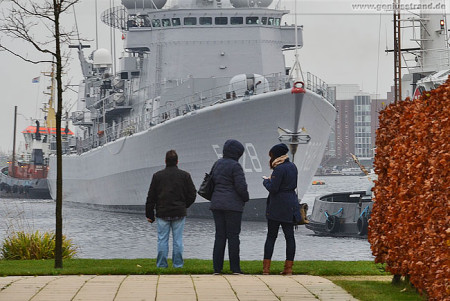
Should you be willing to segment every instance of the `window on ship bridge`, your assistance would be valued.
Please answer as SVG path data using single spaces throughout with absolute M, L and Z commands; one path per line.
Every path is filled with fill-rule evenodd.
M 185 17 L 184 20 L 184 25 L 188 25 L 188 26 L 192 25 L 196 25 L 197 23 L 197 18 L 195 17 Z
M 274 20 L 274 18 L 273 17 L 269 17 L 268 20 L 268 25 L 275 25 Z
M 267 22 L 268 18 L 266 17 L 261 17 L 261 22 L 263 25 L 267 25 Z
M 152 27 L 161 27 L 161 23 L 160 19 L 153 19 L 152 22 Z
M 230 24 L 232 25 L 236 25 L 243 24 L 243 17 L 231 17 L 230 20 Z
M 215 17 L 215 25 L 227 25 L 228 23 L 228 18 L 226 17 Z
M 162 26 L 165 27 L 170 27 L 171 25 L 170 19 L 162 19 Z
M 279 18 L 275 18 L 275 24 L 273 25 L 278 26 L 282 25 L 281 24 L 281 19 Z
M 252 25 L 253 24 L 258 24 L 259 22 L 259 17 L 246 17 L 246 24 Z
M 181 24 L 180 18 L 172 18 L 172 25 L 175 26 L 180 26 Z
M 199 24 L 202 25 L 212 25 L 212 17 L 200 17 L 199 20 Z

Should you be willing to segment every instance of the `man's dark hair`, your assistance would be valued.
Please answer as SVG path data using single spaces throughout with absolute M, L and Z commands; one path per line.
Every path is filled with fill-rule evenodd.
M 175 150 L 169 150 L 166 154 L 166 159 L 165 157 L 166 165 L 169 166 L 176 166 L 178 162 L 178 156 Z

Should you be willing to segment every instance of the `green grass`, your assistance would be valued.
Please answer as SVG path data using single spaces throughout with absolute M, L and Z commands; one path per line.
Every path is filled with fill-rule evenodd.
M 0 260 L 0 276 L 33 275 L 77 275 L 81 274 L 88 275 L 128 275 L 132 274 L 136 275 L 151 274 L 213 274 L 213 265 L 211 260 L 187 259 L 183 268 L 178 269 L 172 268 L 162 269 L 156 268 L 156 259 L 68 259 L 63 261 L 63 269 L 54 269 L 54 260 Z M 324 276 L 351 275 L 390 275 L 384 271 L 383 266 L 369 261 L 296 261 L 293 268 L 294 274 L 302 274 Z M 244 272 L 248 274 L 262 274 L 262 261 L 241 261 L 241 267 Z M 273 261 L 271 269 L 272 274 L 278 274 L 283 268 L 284 262 L 278 261 Z M 225 265 L 224 273 L 229 273 L 227 261 Z
M 54 269 L 54 260 L 0 260 L 0 276 L 37 275 L 128 275 L 175 274 L 213 274 L 212 260 L 186 259 L 184 267 L 179 269 L 170 268 L 164 269 L 156 268 L 156 259 L 68 259 L 63 261 L 64 269 Z M 389 282 L 367 281 L 332 280 L 361 301 L 416 300 L 422 301 L 426 299 L 415 293 L 415 289 L 404 283 L 393 285 Z M 384 269 L 383 265 L 377 264 L 370 261 L 296 261 L 293 268 L 294 274 L 325 276 L 389 275 Z M 241 261 L 241 269 L 248 274 L 262 274 L 262 261 Z M 278 274 L 283 268 L 284 262 L 274 261 L 271 267 L 272 274 Z M 225 273 L 231 273 L 228 269 L 229 263 L 225 262 Z
M 394 285 L 390 282 L 374 281 L 361 281 L 339 280 L 335 280 L 334 283 L 340 286 L 355 297 L 362 301 L 411 301 L 415 300 L 420 301 L 426 300 L 426 296 L 420 296 L 410 284 L 403 282 Z

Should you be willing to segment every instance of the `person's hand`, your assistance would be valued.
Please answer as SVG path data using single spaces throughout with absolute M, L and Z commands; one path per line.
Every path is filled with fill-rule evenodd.
M 262 176 L 262 178 L 265 180 L 270 178 L 266 176 Z
M 149 218 L 147 218 L 147 220 L 149 223 L 153 223 L 155 221 Z

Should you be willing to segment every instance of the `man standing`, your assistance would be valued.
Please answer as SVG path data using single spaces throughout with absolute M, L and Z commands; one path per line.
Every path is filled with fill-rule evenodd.
M 165 156 L 166 168 L 154 174 L 149 188 L 146 205 L 146 215 L 148 222 L 152 223 L 156 220 L 154 211 L 156 208 L 156 216 L 158 236 L 157 255 L 157 267 L 163 268 L 167 268 L 168 244 L 170 229 L 172 229 L 173 241 L 173 253 L 172 255 L 173 267 L 178 268 L 183 267 L 183 233 L 187 209 L 194 203 L 196 196 L 196 190 L 190 175 L 188 172 L 178 169 L 178 156 L 175 150 L 169 150 Z

